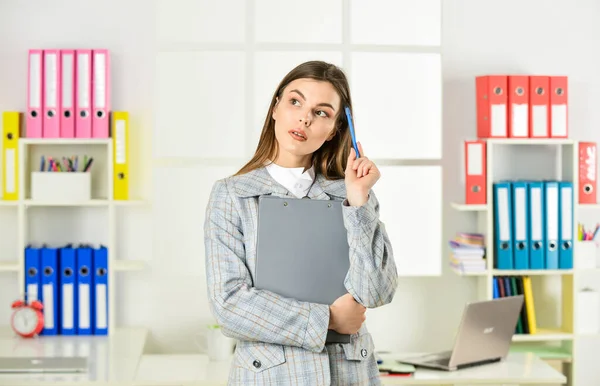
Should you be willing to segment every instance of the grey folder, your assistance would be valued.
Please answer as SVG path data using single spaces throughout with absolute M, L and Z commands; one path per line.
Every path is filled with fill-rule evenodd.
M 342 215 L 342 202 L 338 200 L 319 200 L 260 196 L 259 201 L 256 274 L 254 286 L 258 289 L 268 290 L 283 296 L 303 301 L 330 305 L 339 297 L 347 293 L 344 283 L 349 267 L 349 247 Z M 350 337 L 329 329 L 326 340 L 327 343 L 350 343 Z

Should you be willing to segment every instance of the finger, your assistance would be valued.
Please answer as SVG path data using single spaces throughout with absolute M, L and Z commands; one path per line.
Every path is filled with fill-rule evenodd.
M 357 142 L 358 150 L 360 154 L 360 158 L 365 157 L 365 154 L 363 150 L 361 142 Z
M 370 168 L 370 163 L 368 162 L 361 164 L 360 176 L 365 176 L 367 175 Z
M 354 162 L 353 168 L 354 170 L 358 170 L 358 169 L 362 163 L 370 161 L 366 158 L 361 157 L 361 158 L 356 159 L 352 162 Z
M 354 163 L 356 159 L 356 153 L 354 149 L 354 148 L 351 147 L 349 155 L 347 161 L 347 165 L 346 170 L 348 171 L 352 169 L 354 165 Z

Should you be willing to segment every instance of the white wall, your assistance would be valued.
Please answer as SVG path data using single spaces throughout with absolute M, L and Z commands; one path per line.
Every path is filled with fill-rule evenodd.
M 26 49 L 37 47 L 107 47 L 113 54 L 113 104 L 133 114 L 132 140 L 139 178 L 132 182 L 137 194 L 154 200 L 152 211 L 125 209 L 119 214 L 125 223 L 119 226 L 120 254 L 149 262 L 147 272 L 118 274 L 118 324 L 143 324 L 151 327 L 151 352 L 181 352 L 197 350 L 190 338 L 210 319 L 205 293 L 202 233 L 202 220 L 211 182 L 236 170 L 255 147 L 259 124 L 275 82 L 292 66 L 312 56 L 349 66 L 357 112 L 357 131 L 385 127 L 404 117 L 389 113 L 396 105 L 385 100 L 383 113 L 375 115 L 369 101 L 375 93 L 391 98 L 401 98 L 406 89 L 390 93 L 386 82 L 376 89 L 369 78 L 352 76 L 362 67 L 347 42 L 360 31 L 373 31 L 358 48 L 380 55 L 382 72 L 376 79 L 392 82 L 400 76 L 389 64 L 394 51 L 414 53 L 414 57 L 442 53 L 443 110 L 440 148 L 413 141 L 414 146 L 402 146 L 409 138 L 398 140 L 401 160 L 390 160 L 394 154 L 383 155 L 385 165 L 443 165 L 443 189 L 424 186 L 432 180 L 414 178 L 409 185 L 441 197 L 442 211 L 424 215 L 403 211 L 401 221 L 443 221 L 443 232 L 429 243 L 397 242 L 393 249 L 402 257 L 404 248 L 414 248 L 425 259 L 442 252 L 441 276 L 402 278 L 393 304 L 369 312 L 368 322 L 379 350 L 440 350 L 450 345 L 464 302 L 476 298 L 476 279 L 456 277 L 446 267 L 445 241 L 459 231 L 471 227 L 470 218 L 452 211 L 448 203 L 463 200 L 460 171 L 462 139 L 475 136 L 474 75 L 496 72 L 559 73 L 569 75 L 571 133 L 574 138 L 599 139 L 595 131 L 600 113 L 594 107 L 600 100 L 597 71 L 600 55 L 594 51 L 600 28 L 594 23 L 599 10 L 594 0 L 562 1 L 519 1 L 443 0 L 440 48 L 435 41 L 436 20 L 435 1 L 396 2 L 403 12 L 386 10 L 390 1 L 361 2 L 364 27 L 347 12 L 357 4 L 349 0 L 322 2 L 154 0 L 84 2 L 66 1 L 0 2 L 0 110 L 25 110 Z M 14 212 L 0 207 L 0 260 L 14 260 Z M 1 273 L 0 278 L 0 304 L 7 304 L 18 295 L 14 273 Z M 376 146 L 377 138 L 365 135 L 365 150 Z M 8 308 L 0 306 L 0 320 L 8 320 Z M 58 11 L 53 18 L 46 17 L 52 8 Z M 315 39 L 325 39 L 325 44 L 315 45 Z M 83 20 L 83 26 L 74 25 L 74 20 Z M 389 40 L 395 37 L 405 37 L 412 40 Z M 404 191 L 394 198 L 401 203 Z M 435 139 L 435 125 L 429 137 Z M 232 142 L 224 147 L 223 138 Z

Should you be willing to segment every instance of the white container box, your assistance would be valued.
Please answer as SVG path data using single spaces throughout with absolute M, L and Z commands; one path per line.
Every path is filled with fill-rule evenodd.
M 87 172 L 31 172 L 31 199 L 37 201 L 46 201 L 62 203 L 68 203 L 86 201 L 91 200 L 91 173 Z
M 575 332 L 579 334 L 596 334 L 600 332 L 600 296 L 598 292 L 592 289 L 583 289 L 576 293 L 577 298 L 576 301 L 576 312 L 575 319 L 576 321 Z
M 598 246 L 595 241 L 579 241 L 575 243 L 574 254 L 574 269 L 592 269 L 596 268 L 598 252 Z

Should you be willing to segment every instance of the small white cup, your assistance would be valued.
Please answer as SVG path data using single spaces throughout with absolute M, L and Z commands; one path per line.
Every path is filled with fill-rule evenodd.
M 233 339 L 223 335 L 221 328 L 217 325 L 206 326 L 204 330 L 204 334 L 199 334 L 195 335 L 195 341 L 200 350 L 205 351 L 211 361 L 224 361 L 232 357 L 235 342 Z

